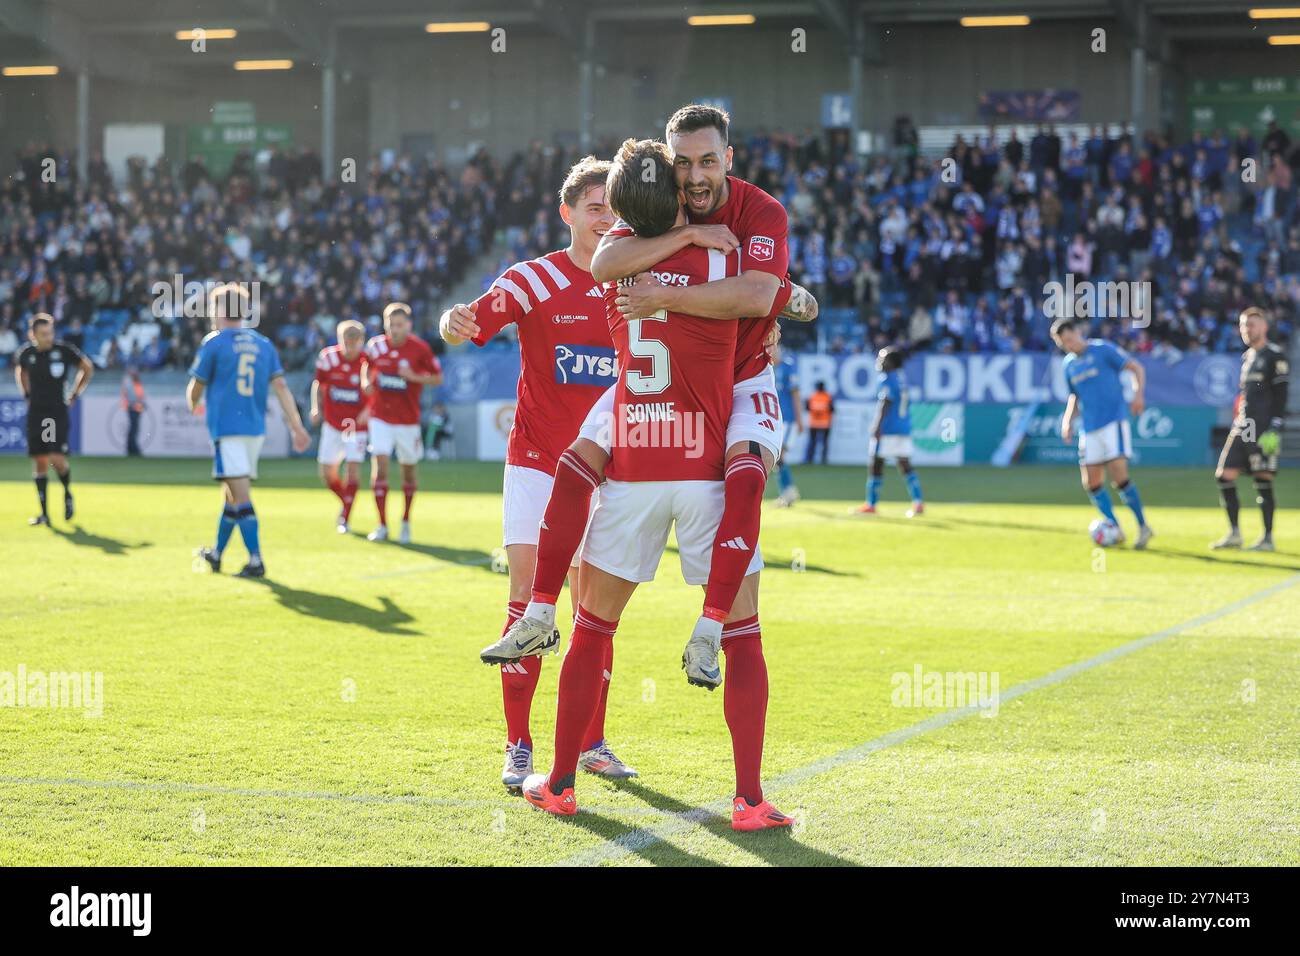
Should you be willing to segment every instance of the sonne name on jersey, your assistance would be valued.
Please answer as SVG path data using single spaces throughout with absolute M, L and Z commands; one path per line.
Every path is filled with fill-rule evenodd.
M 642 403 L 629 404 L 625 406 L 626 424 L 632 424 L 650 422 L 671 422 L 675 417 L 675 402 L 664 402 Z

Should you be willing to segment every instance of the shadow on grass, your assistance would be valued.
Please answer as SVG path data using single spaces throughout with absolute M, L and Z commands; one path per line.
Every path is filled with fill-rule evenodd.
M 420 631 L 402 626 L 415 620 L 413 616 L 402 610 L 387 596 L 378 597 L 381 607 L 377 609 L 348 599 L 336 594 L 325 594 L 302 589 L 296 589 L 267 578 L 249 579 L 269 589 L 284 608 L 309 617 L 362 627 L 379 633 L 418 636 Z
M 620 782 L 618 789 L 633 795 L 655 809 L 694 820 L 705 831 L 770 865 L 811 866 L 853 866 L 853 861 L 802 844 L 789 828 L 745 834 L 732 831 L 729 818 L 689 805 L 636 781 L 629 780 Z M 656 837 L 653 830 L 628 825 L 610 818 L 580 811 L 572 821 L 606 840 L 619 842 L 647 862 L 659 866 L 705 865 L 718 866 L 718 862 L 681 849 L 665 839 Z
M 79 546 L 98 548 L 107 555 L 120 556 L 124 555 L 129 551 L 152 547 L 152 542 L 140 542 L 132 544 L 118 539 L 92 533 L 85 530 L 79 523 L 70 531 L 51 525 L 49 530 L 69 543 Z
M 398 548 L 417 553 L 442 561 L 463 566 L 484 566 L 490 573 L 493 560 L 492 554 L 478 549 L 460 548 L 414 543 L 403 544 L 392 542 Z

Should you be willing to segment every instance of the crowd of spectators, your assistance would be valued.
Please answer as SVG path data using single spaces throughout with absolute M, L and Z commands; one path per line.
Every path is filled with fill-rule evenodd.
M 1248 303 L 1273 312 L 1277 336 L 1287 338 L 1300 305 L 1300 151 L 1274 123 L 1259 143 L 1244 129 L 1231 138 L 1197 133 L 1181 144 L 1159 134 L 1110 137 L 1099 126 L 1086 138 L 1042 127 L 1028 143 L 1002 129 L 970 142 L 958 137 L 945 157 L 923 157 L 913 138 L 895 150 L 863 159 L 849 153 L 844 136 L 765 134 L 735 136 L 735 171 L 781 199 L 790 213 L 791 273 L 822 302 L 822 318 L 814 327 L 789 327 L 787 344 L 844 353 L 897 344 L 947 351 L 1019 351 L 1051 348 L 1044 297 L 1048 283 L 1142 282 L 1154 299 L 1142 318 L 1102 316 L 1093 330 L 1134 350 L 1176 357 L 1189 350 L 1235 351 L 1235 315 Z M 397 298 L 412 303 L 421 332 L 431 336 L 441 298 L 500 232 L 507 242 L 499 269 L 567 242 L 553 192 L 577 153 L 535 142 L 503 164 L 481 151 L 459 169 L 388 153 L 372 158 L 353 183 L 322 184 L 318 158 L 306 150 L 240 158 L 220 177 L 193 159 L 176 171 L 166 162 L 133 162 L 117 183 L 97 155 L 80 183 L 71 157 L 37 144 L 26 147 L 0 185 L 0 365 L 22 344 L 26 316 L 41 310 L 55 315 L 62 336 L 87 349 L 100 366 L 186 367 L 208 322 L 155 288 L 157 283 L 258 282 L 261 328 L 277 340 L 288 368 L 304 368 L 343 318 L 358 318 L 374 333 L 384 304 Z
M 790 213 L 791 273 L 815 292 L 823 306 L 820 330 L 787 329 L 802 345 L 814 334 L 821 349 L 847 353 L 897 343 L 946 351 L 1009 351 L 1051 349 L 1045 286 L 1070 281 L 1101 303 L 1092 329 L 1139 352 L 1177 356 L 1188 350 L 1237 351 L 1236 317 L 1245 304 L 1263 305 L 1276 316 L 1275 334 L 1287 338 L 1300 308 L 1300 209 L 1295 182 L 1300 156 L 1284 130 L 1272 123 L 1260 143 L 1242 129 L 1233 138 L 1197 133 L 1181 144 L 1163 135 L 1110 137 L 1098 126 L 1086 138 L 1041 127 L 1027 144 L 1012 130 L 991 131 L 974 143 L 958 137 L 944 157 L 922 157 L 914 144 L 861 161 L 822 136 L 757 135 L 737 139 L 734 171 L 781 199 Z M 1107 298 L 1092 294 L 1100 282 L 1146 283 L 1153 301 L 1140 317 L 1103 315 Z
M 196 296 L 185 297 L 202 283 L 257 282 L 259 327 L 278 341 L 286 367 L 303 368 L 332 337 L 338 320 L 355 317 L 377 332 L 384 304 L 397 298 L 411 304 L 422 332 L 431 333 L 442 295 L 492 243 L 497 229 L 526 227 L 556 177 L 555 152 L 534 147 L 502 165 L 480 151 L 460 170 L 389 154 L 373 158 L 352 183 L 322 184 L 317 157 L 306 151 L 270 154 L 257 164 L 245 154 L 222 176 L 214 176 L 196 159 L 176 171 L 166 162 L 130 164 L 124 181 L 114 182 L 100 157 L 91 158 L 85 182 L 78 182 L 71 156 L 33 144 L 20 152 L 14 169 L 0 183 L 0 365 L 22 344 L 28 315 L 43 310 L 56 318 L 61 336 L 86 349 L 100 366 L 186 367 L 208 327 Z M 170 294 L 178 283 L 185 295 Z

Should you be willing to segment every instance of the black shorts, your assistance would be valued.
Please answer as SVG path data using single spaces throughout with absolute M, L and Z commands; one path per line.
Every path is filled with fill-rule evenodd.
M 69 415 L 67 405 L 45 408 L 29 407 L 27 415 L 27 446 L 29 456 L 55 454 L 68 454 L 69 430 Z
M 1279 455 L 1264 455 L 1256 442 L 1246 442 L 1240 432 L 1234 429 L 1229 435 L 1223 447 L 1218 464 L 1218 470 L 1233 469 L 1252 473 L 1277 473 L 1279 465 Z

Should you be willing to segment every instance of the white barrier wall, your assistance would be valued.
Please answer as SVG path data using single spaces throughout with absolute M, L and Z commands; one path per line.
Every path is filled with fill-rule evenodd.
M 146 406 L 142 416 L 138 438 L 142 453 L 147 457 L 210 457 L 212 451 L 205 420 L 190 413 L 183 396 L 171 397 L 146 396 Z M 81 399 L 82 429 L 81 454 L 95 456 L 125 456 L 127 447 L 128 417 L 118 398 L 106 395 L 87 395 Z M 262 457 L 287 457 L 290 450 L 290 438 L 277 403 L 272 403 L 267 415 L 267 432 Z

